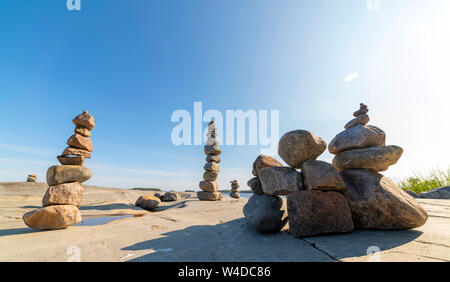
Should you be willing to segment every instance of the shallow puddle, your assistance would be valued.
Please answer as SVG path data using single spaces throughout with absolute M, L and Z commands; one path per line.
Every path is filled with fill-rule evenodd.
M 76 226 L 90 226 L 101 225 L 106 224 L 112 221 L 126 218 L 135 217 L 140 217 L 144 215 L 142 214 L 135 214 L 137 215 L 129 214 L 119 214 L 117 215 L 103 215 L 87 216 L 83 217 L 81 222 L 75 225 Z

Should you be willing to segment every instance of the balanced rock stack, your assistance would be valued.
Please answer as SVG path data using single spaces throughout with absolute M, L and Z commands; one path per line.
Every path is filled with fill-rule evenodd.
M 386 133 L 376 126 L 368 125 L 369 119 L 367 106 L 360 103 L 360 109 L 353 114 L 355 118 L 345 125 L 345 130 L 337 135 L 330 143 L 328 148 L 329 152 L 336 155 L 333 160 L 333 165 L 338 169 L 343 180 L 348 189 L 343 192 L 350 206 L 355 227 L 359 229 L 407 229 L 421 226 L 426 222 L 428 215 L 418 202 L 405 192 L 390 179 L 378 173 L 386 170 L 397 162 L 403 153 L 403 149 L 398 146 L 385 146 Z
M 207 141 L 205 146 L 204 151 L 206 155 L 206 163 L 204 167 L 205 171 L 203 175 L 203 181 L 199 182 L 199 186 L 202 191 L 197 192 L 198 198 L 203 201 L 219 201 L 223 198 L 222 194 L 218 190 L 218 185 L 217 180 L 220 169 L 219 163 L 221 162 L 221 158 L 218 156 L 221 154 L 221 150 L 218 145 L 217 134 L 217 130 L 214 121 L 211 121 L 208 126 Z
M 26 225 L 35 229 L 62 229 L 75 224 L 81 222 L 81 215 L 78 208 L 81 204 L 83 189 L 82 183 L 91 178 L 92 172 L 90 169 L 83 166 L 84 158 L 90 158 L 93 150 L 92 142 L 90 138 L 91 132 L 95 125 L 94 118 L 85 111 L 73 119 L 73 122 L 76 126 L 74 134 L 67 141 L 68 146 L 61 155 L 57 157 L 59 161 L 62 165 L 52 166 L 47 171 L 47 183 L 49 186 L 42 200 L 43 208 L 38 210 L 29 212 L 23 215 L 23 219 Z
M 233 198 L 239 199 L 240 197 L 240 192 L 239 187 L 240 187 L 237 180 L 233 180 L 231 183 L 231 189 L 230 196 Z
M 36 176 L 38 175 L 33 174 L 29 174 L 27 177 L 27 182 L 37 182 L 38 177 Z

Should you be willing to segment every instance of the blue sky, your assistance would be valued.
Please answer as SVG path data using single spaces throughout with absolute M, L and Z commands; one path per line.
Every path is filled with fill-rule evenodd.
M 65 0 L 40 1 L 9 0 L 0 2 L 0 164 L 0 181 L 23 181 L 28 173 L 36 173 L 43 182 L 47 166 L 58 164 L 56 157 L 65 147 L 66 140 L 73 132 L 72 118 L 86 109 L 93 114 L 97 125 L 93 132 L 94 155 L 85 165 L 93 169 L 94 175 L 86 184 L 114 187 L 160 187 L 179 190 L 196 189 L 203 173 L 204 157 L 202 146 L 174 146 L 169 138 L 175 125 L 170 119 L 175 110 L 184 109 L 193 113 L 193 102 L 202 102 L 204 110 L 280 110 L 280 135 L 293 129 L 307 129 L 329 142 L 342 128 L 362 101 L 370 106 L 371 123 L 387 131 L 387 143 L 402 146 L 405 151 L 401 160 L 385 174 L 398 177 L 436 167 L 446 169 L 450 166 L 448 142 L 450 135 L 448 127 L 450 44 L 450 3 L 446 0 L 381 0 L 380 10 L 368 10 L 366 0 L 329 1 L 277 1 L 255 0 L 240 1 L 196 0 L 136 0 L 132 1 L 82 0 L 82 11 L 67 11 Z M 251 165 L 262 146 L 222 146 L 223 151 L 219 184 L 222 189 L 230 187 L 229 180 L 238 179 L 242 188 L 251 176 Z M 331 161 L 332 156 L 325 152 L 319 159 Z M 351 82 L 345 79 L 355 73 Z

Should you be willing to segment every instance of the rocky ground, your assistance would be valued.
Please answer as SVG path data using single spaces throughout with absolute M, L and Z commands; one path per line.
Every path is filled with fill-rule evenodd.
M 24 213 L 41 207 L 41 200 L 47 187 L 45 183 L 0 183 L 0 261 L 64 261 L 80 259 L 82 261 L 325 261 L 450 261 L 450 200 L 418 199 L 429 215 L 427 223 L 419 228 L 403 231 L 354 231 L 349 234 L 320 236 L 294 240 L 286 228 L 280 233 L 273 235 L 263 235 L 249 228 L 241 210 L 248 199 L 236 199 L 226 196 L 219 202 L 203 202 L 198 200 L 195 193 L 181 193 L 181 201 L 162 203 L 154 213 L 133 206 L 138 196 L 152 194 L 151 192 L 84 186 L 83 202 L 80 211 L 87 223 L 90 218 L 117 215 L 137 215 L 116 220 L 100 225 L 73 226 L 63 230 L 47 231 L 37 231 L 26 227 L 21 218 Z M 379 249 L 381 253 L 371 254 Z

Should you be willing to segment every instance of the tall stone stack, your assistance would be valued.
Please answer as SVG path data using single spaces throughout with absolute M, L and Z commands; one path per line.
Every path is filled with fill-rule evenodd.
M 61 155 L 56 157 L 62 165 L 51 166 L 47 171 L 47 183 L 49 186 L 43 198 L 42 202 L 43 208 L 23 214 L 23 219 L 26 225 L 35 229 L 62 229 L 75 224 L 81 222 L 81 215 L 78 209 L 81 205 L 83 189 L 82 183 L 91 178 L 92 172 L 90 169 L 83 166 L 85 158 L 90 158 L 93 147 L 90 137 L 91 133 L 95 126 L 94 118 L 86 111 L 72 119 L 76 127 L 72 136 L 67 141 L 68 146 Z
M 38 178 L 37 175 L 33 174 L 29 174 L 27 177 L 27 182 L 37 182 Z
M 208 126 L 207 141 L 205 146 L 204 151 L 206 155 L 206 163 L 204 167 L 203 181 L 199 182 L 199 186 L 202 191 L 197 192 L 198 198 L 203 201 L 219 201 L 223 198 L 222 194 L 218 190 L 218 185 L 217 180 L 220 169 L 219 163 L 221 162 L 221 158 L 219 156 L 222 152 L 218 145 L 217 134 L 217 130 L 214 121 L 211 121 Z
M 237 180 L 233 180 L 232 182 L 231 180 L 231 189 L 230 196 L 233 198 L 239 199 L 240 197 L 240 192 L 239 187 L 240 187 Z

